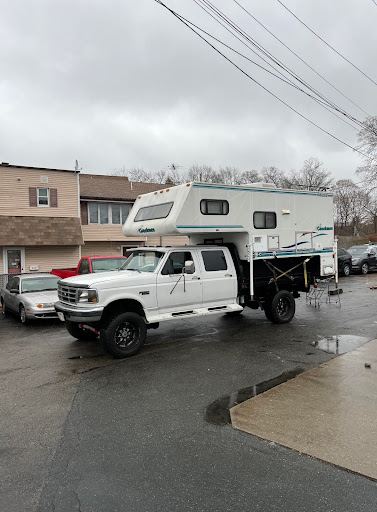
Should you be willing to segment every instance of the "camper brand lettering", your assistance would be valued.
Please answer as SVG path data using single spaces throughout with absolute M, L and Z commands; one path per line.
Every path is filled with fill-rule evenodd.
M 316 230 L 319 231 L 333 231 L 333 227 L 328 226 L 324 226 L 320 225 L 316 227 Z
M 139 231 L 139 233 L 148 233 L 155 232 L 155 229 L 153 228 L 141 228 L 137 231 Z

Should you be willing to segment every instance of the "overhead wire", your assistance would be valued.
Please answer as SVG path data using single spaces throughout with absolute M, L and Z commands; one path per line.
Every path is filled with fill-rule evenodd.
M 330 107 L 349 119 L 360 127 L 365 128 L 366 125 L 361 121 L 360 121 L 330 100 L 301 78 L 293 71 L 276 58 L 267 50 L 235 23 L 219 9 L 208 0 L 193 0 L 197 5 L 204 4 L 211 12 L 210 12 L 200 5 L 208 14 L 224 27 L 223 23 L 213 16 L 212 13 L 223 21 L 261 52 L 269 59 L 291 76 L 297 81 L 319 97 L 324 102 Z M 276 68 L 269 63 L 269 65 L 273 67 L 273 69 L 281 74 Z M 230 32 L 233 36 L 239 39 L 231 30 Z M 256 53 L 247 44 L 246 46 Z M 283 76 L 290 81 L 292 81 L 284 75 Z M 367 127 L 368 130 L 374 132 Z M 316 101 L 318 99 L 312 98 Z M 267 61 L 263 58 L 265 62 Z
M 304 26 L 319 39 L 327 46 L 343 59 L 356 69 L 370 81 L 377 86 L 377 82 L 374 80 L 357 66 L 353 63 L 346 57 L 332 46 L 320 36 L 313 30 L 304 22 L 289 9 L 281 0 L 277 0 L 277 2 L 293 16 Z
M 259 86 L 280 102 L 287 106 L 291 110 L 317 128 L 342 144 L 365 157 L 366 158 L 370 158 L 359 150 L 342 140 L 313 121 L 297 110 L 279 97 L 262 84 L 255 79 L 207 40 L 184 20 L 182 18 L 179 14 L 170 8 L 160 0 L 155 0 L 155 2 L 162 6 L 168 11 L 182 23 L 193 32 L 216 52 L 220 55 L 243 74 L 247 77 L 253 82 Z
M 281 77 L 251 59 L 248 57 L 217 38 L 208 32 L 192 22 L 186 18 L 180 15 L 181 19 L 182 19 L 194 27 L 213 39 L 217 42 L 258 67 L 271 75 L 304 94 L 315 101 L 319 104 L 329 112 L 340 120 L 354 129 L 358 130 L 358 127 L 350 123 L 341 117 L 330 109 L 325 102 L 317 98 L 295 84 L 292 80 L 288 79 L 280 72 Z M 238 39 L 242 42 L 237 36 L 234 36 Z
M 346 99 L 359 109 L 361 111 L 369 116 L 371 115 L 367 112 L 335 86 L 314 68 L 308 63 L 286 44 L 270 30 L 261 22 L 248 10 L 241 4 L 236 0 L 232 0 L 257 23 L 273 37 L 279 42 L 289 51 L 304 64 L 329 85 Z

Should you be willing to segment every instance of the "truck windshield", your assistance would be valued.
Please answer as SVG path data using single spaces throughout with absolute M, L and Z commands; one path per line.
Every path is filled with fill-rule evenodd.
M 101 259 L 93 259 L 92 262 L 92 269 L 94 273 L 101 272 L 109 271 L 113 271 L 119 269 L 124 262 L 125 264 L 125 258 L 105 258 Z
M 122 266 L 119 270 L 136 270 L 140 272 L 154 272 L 158 265 L 164 255 L 164 253 L 157 251 L 145 251 L 142 250 L 138 251 L 134 251 Z

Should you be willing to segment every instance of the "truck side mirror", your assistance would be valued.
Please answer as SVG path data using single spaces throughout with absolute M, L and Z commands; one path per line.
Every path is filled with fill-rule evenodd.
M 193 274 L 195 271 L 195 266 L 193 261 L 191 260 L 187 260 L 189 261 L 185 261 L 185 265 L 183 269 L 183 272 L 187 274 Z
M 19 290 L 14 288 L 12 289 L 10 289 L 10 293 L 13 294 L 18 294 L 19 292 Z

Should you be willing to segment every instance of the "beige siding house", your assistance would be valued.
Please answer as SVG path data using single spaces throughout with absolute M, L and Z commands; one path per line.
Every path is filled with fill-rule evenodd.
M 76 267 L 81 256 L 110 255 L 123 255 L 130 246 L 183 245 L 188 243 L 187 237 L 151 237 L 127 238 L 123 235 L 122 226 L 129 213 L 135 199 L 142 194 L 165 188 L 164 184 L 130 182 L 127 177 L 83 174 L 74 171 L 21 166 L 2 163 L 0 167 L 0 275 L 35 271 L 50 272 L 52 268 Z
M 130 182 L 127 177 L 81 174 L 80 181 L 81 217 L 83 237 L 85 244 L 82 249 L 82 255 L 114 255 L 125 254 L 128 247 L 139 245 L 151 246 L 160 245 L 184 245 L 188 243 L 187 237 L 150 237 L 127 238 L 123 235 L 122 227 L 136 198 L 142 194 L 166 188 L 166 185 L 151 183 Z
M 81 246 L 83 242 L 80 218 L 79 191 L 79 174 L 73 171 L 11 165 L 4 163 L 0 165 L 0 273 L 8 274 L 35 271 L 50 271 L 52 267 L 61 266 L 70 266 L 80 258 Z

